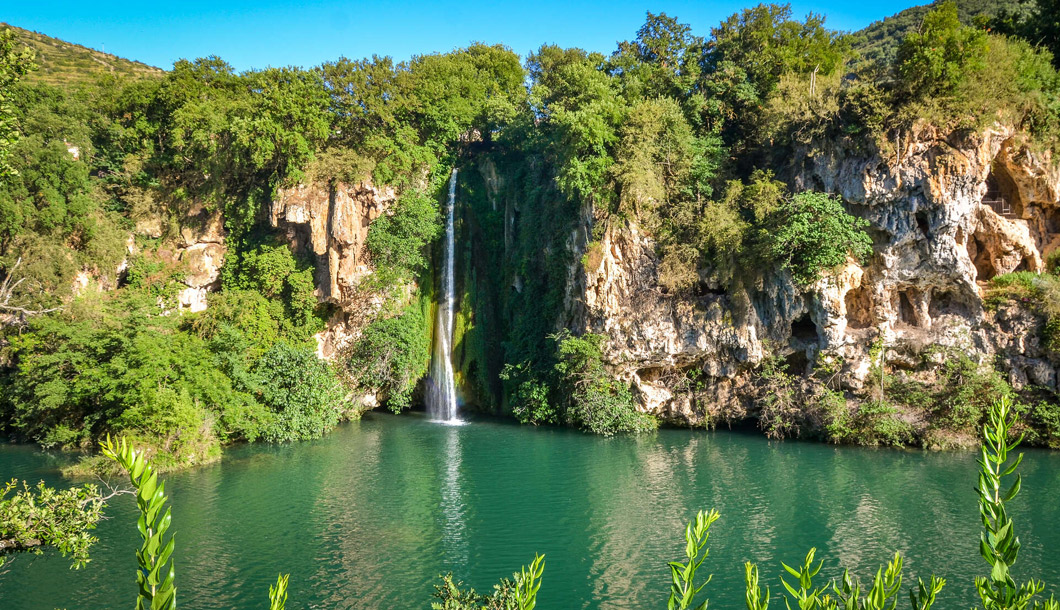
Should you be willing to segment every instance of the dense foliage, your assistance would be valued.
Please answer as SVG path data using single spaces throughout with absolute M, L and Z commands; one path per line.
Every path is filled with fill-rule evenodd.
M 352 348 L 348 362 L 349 374 L 363 387 L 377 389 L 380 401 L 393 411 L 398 412 L 411 406 L 412 395 L 418 380 L 426 374 L 429 365 L 430 353 L 428 322 L 422 310 L 412 305 L 399 315 L 388 317 L 380 317 L 365 327 L 358 342 Z
M 381 216 L 370 226 L 365 245 L 377 270 L 371 281 L 378 288 L 385 289 L 407 282 L 426 270 L 427 261 L 424 255 L 425 247 L 439 234 L 441 227 L 435 202 L 429 195 L 418 191 L 408 191 L 397 203 L 392 212 Z
M 651 428 L 630 385 L 616 379 L 597 335 L 555 335 L 573 306 L 565 289 L 600 269 L 608 244 L 630 233 L 647 238 L 659 258 L 655 279 L 663 292 L 693 300 L 716 299 L 729 317 L 751 316 L 764 283 L 789 276 L 801 291 L 851 259 L 866 262 L 874 255 L 862 210 L 796 180 L 802 164 L 829 146 L 887 156 L 925 119 L 945 132 L 1001 121 L 1029 134 L 1035 146 L 1053 146 L 1060 137 L 1060 82 L 1050 50 L 1050 0 L 1008 11 L 986 2 L 939 3 L 851 35 L 828 28 L 823 15 L 794 16 L 790 5 L 761 4 L 739 11 L 701 34 L 671 15 L 649 12 L 642 27 L 610 55 L 545 44 L 522 60 L 508 48 L 481 44 L 397 62 L 387 57 L 336 60 L 314 68 L 272 68 L 239 73 L 217 56 L 177 62 L 163 75 L 136 70 L 48 84 L 24 77 L 32 62 L 8 33 L 0 42 L 0 152 L 9 167 L 0 183 L 0 302 L 4 303 L 0 419 L 8 433 L 60 446 L 86 446 L 106 432 L 124 432 L 177 459 L 158 458 L 160 467 L 211 459 L 224 441 L 315 437 L 355 411 L 338 398 L 348 394 L 398 410 L 411 406 L 429 359 L 432 246 L 440 233 L 439 205 L 450 169 L 460 167 L 462 208 L 456 336 L 458 376 L 473 399 L 508 405 L 521 421 L 572 425 L 601 434 Z M 304 236 L 280 235 L 268 220 L 279 188 L 309 181 L 327 188 L 367 180 L 396 190 L 397 202 L 371 223 L 361 254 L 373 269 L 355 293 L 330 297 L 359 304 L 352 341 L 340 347 L 336 370 L 311 364 L 312 335 L 349 314 L 319 303 L 318 282 L 336 270 L 305 246 Z M 204 313 L 176 315 L 190 264 L 179 253 L 191 236 L 221 232 L 226 250 L 220 285 Z M 882 444 L 909 437 L 890 411 L 899 402 L 878 398 L 847 419 L 838 407 L 818 420 L 837 439 L 862 438 L 861 429 Z M 952 413 L 939 399 L 926 408 L 961 434 L 978 422 L 974 414 Z M 286 396 L 298 375 L 319 379 L 318 394 Z M 778 431 L 792 429 L 781 400 L 773 410 Z
M 607 337 L 599 334 L 587 333 L 577 336 L 565 332 L 552 336 L 555 346 L 553 371 L 543 379 L 533 376 L 528 366 L 509 367 L 501 374 L 504 378 L 519 383 L 511 397 L 513 412 L 522 423 L 543 424 L 563 423 L 597 434 L 609 435 L 621 432 L 640 432 L 653 429 L 658 425 L 655 419 L 637 411 L 636 403 L 629 384 L 613 377 L 604 362 L 602 350 Z
M 61 555 L 71 559 L 73 568 L 80 568 L 89 562 L 89 549 L 97 540 L 90 532 L 100 520 L 105 503 L 96 486 L 90 485 L 58 491 L 41 482 L 33 490 L 23 481 L 20 487 L 17 480 L 13 480 L 0 487 L 0 568 L 4 565 L 12 554 L 26 552 L 40 554 L 47 548 L 58 550 Z

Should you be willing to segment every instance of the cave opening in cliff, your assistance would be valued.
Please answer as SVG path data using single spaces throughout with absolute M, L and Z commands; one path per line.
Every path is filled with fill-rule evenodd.
M 817 325 L 813 322 L 808 313 L 791 322 L 791 337 L 798 340 L 803 343 L 816 343 L 818 338 L 818 332 Z
M 997 275 L 997 270 L 991 257 L 989 250 L 986 245 L 976 234 L 968 240 L 967 247 L 968 253 L 976 270 L 976 281 L 985 282 L 990 280 Z
M 805 351 L 798 350 L 789 354 L 784 357 L 786 371 L 789 375 L 806 376 L 810 373 L 810 361 Z
M 1045 222 L 1044 223 L 1045 232 L 1050 236 L 1060 233 L 1060 207 L 1054 207 L 1052 208 L 1045 208 L 1042 210 Z
M 873 320 L 873 309 L 872 296 L 868 286 L 861 285 L 849 290 L 844 297 L 847 321 L 848 328 L 856 330 L 868 328 L 872 326 Z
M 1004 167 L 995 163 L 986 179 L 986 191 L 980 203 L 989 207 L 997 214 L 1007 218 L 1019 218 L 1022 213 L 1022 207 L 1017 186 L 1012 178 L 1008 174 Z
M 920 211 L 915 214 L 915 221 L 922 235 L 926 238 L 930 238 L 931 234 L 930 229 L 930 225 L 926 211 Z
M 636 374 L 639 379 L 644 382 L 653 383 L 657 382 L 673 371 L 669 368 L 657 366 L 650 366 L 638 369 Z
M 920 326 L 916 311 L 913 305 L 913 301 L 908 290 L 900 290 L 898 293 L 898 318 L 899 322 L 913 327 L 918 327 Z
M 972 318 L 972 310 L 968 303 L 968 300 L 962 297 L 958 292 L 951 290 L 933 291 L 929 305 L 929 314 L 932 319 L 935 320 L 942 316 L 955 316 L 964 319 Z

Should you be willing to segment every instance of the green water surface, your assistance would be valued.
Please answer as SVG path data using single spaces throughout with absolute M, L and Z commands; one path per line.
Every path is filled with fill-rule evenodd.
M 779 596 L 780 561 L 797 563 L 811 545 L 826 562 L 821 576 L 839 576 L 843 565 L 867 578 L 898 549 L 906 558 L 906 583 L 933 571 L 949 581 L 936 608 L 969 608 L 973 603 L 972 576 L 985 573 L 977 548 L 979 526 L 974 493 L 977 454 L 861 449 L 800 442 L 770 442 L 752 433 L 664 430 L 651 436 L 604 439 L 561 429 L 536 429 L 489 421 L 460 426 L 438 425 L 416 415 L 392 416 L 372 413 L 318 441 L 279 446 L 257 445 L 232 448 L 218 464 L 166 477 L 173 504 L 179 606 L 190 610 L 267 608 L 267 589 L 279 572 L 291 572 L 289 608 L 427 609 L 437 574 L 448 571 L 482 591 L 541 552 L 548 556 L 539 609 L 644 609 L 665 607 L 668 585 L 666 562 L 682 556 L 681 527 L 700 508 L 717 508 L 723 516 L 714 526 L 706 568 L 716 576 L 708 587 L 712 608 L 743 608 L 743 561 L 759 561 L 764 581 Z M 125 495 L 108 508 L 89 566 L 76 572 L 60 556 L 19 556 L 0 577 L 0 609 L 94 609 L 130 607 L 135 598 L 135 549 L 139 546 L 133 498 Z M 1012 510 L 1024 546 L 1016 574 L 1060 585 L 1060 454 L 1030 450 L 1022 468 L 1024 487 Z M 0 479 L 14 477 L 66 486 L 55 470 L 68 458 L 23 445 L 0 445 Z

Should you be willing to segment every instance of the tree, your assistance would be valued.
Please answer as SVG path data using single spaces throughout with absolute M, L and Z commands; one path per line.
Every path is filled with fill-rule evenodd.
M 641 432 L 653 429 L 657 426 L 657 421 L 649 415 L 638 412 L 628 383 L 615 378 L 604 365 L 602 348 L 607 336 L 590 333 L 575 337 L 566 331 L 552 336 L 556 343 L 556 362 L 553 368 L 556 394 L 563 398 L 565 418 L 568 423 L 597 434 L 608 435 L 624 432 Z
M 71 558 L 72 568 L 79 569 L 89 562 L 89 548 L 98 540 L 89 533 L 100 520 L 107 500 L 120 492 L 114 490 L 105 498 L 94 484 L 60 491 L 47 486 L 42 481 L 32 491 L 24 481 L 20 486 L 16 479 L 0 487 L 0 568 L 11 554 L 23 552 L 41 554 L 48 547 L 58 550 L 62 556 Z
M 0 31 L 0 183 L 14 171 L 8 160 L 10 149 L 18 139 L 19 129 L 15 121 L 12 94 L 14 86 L 22 77 L 34 68 L 32 51 L 26 47 L 18 48 L 15 31 L 9 28 L 5 28 Z
M 19 306 L 11 302 L 15 292 L 26 279 L 25 277 L 20 277 L 16 280 L 18 269 L 23 262 L 20 256 L 11 268 L 6 270 L 4 278 L 0 285 L 0 312 L 7 314 L 6 319 L 0 317 L 0 328 L 6 325 L 25 326 L 27 316 L 41 315 L 59 310 L 58 306 L 54 308 L 35 309 Z
M 769 260 L 778 262 L 781 268 L 791 274 L 796 283 L 804 286 L 815 282 L 824 270 L 836 267 L 846 261 L 848 256 L 863 260 L 872 254 L 872 240 L 864 230 L 869 225 L 866 220 L 853 216 L 845 211 L 841 199 L 823 193 L 807 191 L 798 194 L 783 202 L 780 208 L 770 214 L 758 236 L 759 252 Z
M 607 72 L 622 79 L 624 92 L 629 99 L 659 96 L 669 96 L 684 101 L 696 92 L 703 49 L 703 38 L 692 34 L 691 27 L 664 13 L 654 14 L 649 11 L 644 24 L 638 31 L 636 40 L 620 42 L 617 49 L 607 61 Z
M 702 88 L 707 100 L 704 106 L 705 119 L 723 132 L 727 145 L 738 145 L 751 138 L 761 123 L 760 106 L 775 89 L 782 75 L 790 73 L 808 76 L 814 73 L 829 75 L 841 67 L 850 53 L 851 37 L 825 27 L 825 17 L 811 13 L 802 22 L 791 19 L 790 4 L 760 4 L 731 16 L 712 30 L 711 40 L 706 44 Z
M 916 97 L 952 94 L 971 71 L 982 69 L 987 47 L 987 35 L 979 29 L 961 24 L 956 5 L 952 0 L 948 0 L 926 15 L 918 31 L 908 35 L 899 46 L 896 62 L 896 71 L 907 92 Z
M 1030 41 L 1043 46 L 1052 53 L 1054 66 L 1060 71 L 1060 0 L 1037 0 L 1037 7 L 1031 19 L 1034 36 Z
M 393 411 L 398 412 L 411 406 L 412 394 L 418 381 L 426 374 L 430 360 L 429 332 L 426 320 L 421 310 L 414 305 L 400 315 L 376 319 L 364 328 L 361 336 L 351 349 L 347 366 L 349 373 L 362 388 L 379 394 L 380 401 Z
M 976 23 L 995 33 L 1022 37 L 1033 45 L 1044 48 L 1051 53 L 1054 66 L 1060 70 L 1060 0 L 1020 0 L 1014 6 L 1001 8 L 992 18 L 977 19 Z
M 601 68 L 605 58 L 597 53 L 588 53 L 580 49 L 562 49 L 553 45 L 545 45 L 527 59 L 527 69 L 533 81 L 530 96 L 531 107 L 542 119 L 542 129 L 549 155 L 557 161 L 556 183 L 564 194 L 573 200 L 601 204 L 608 202 L 612 195 L 611 189 L 606 188 L 609 171 L 613 161 L 610 149 L 618 139 L 618 128 L 624 116 L 624 102 L 618 97 L 616 85 Z
M 318 359 L 313 351 L 280 341 L 265 353 L 255 366 L 254 373 L 257 377 L 262 403 L 275 413 L 275 418 L 267 424 L 263 432 L 264 438 L 272 442 L 279 442 L 320 438 L 337 425 L 342 416 L 345 394 L 329 364 Z
M 371 223 L 365 242 L 374 268 L 373 288 L 386 289 L 412 279 L 414 275 L 424 270 L 427 262 L 423 249 L 441 232 L 441 219 L 437 204 L 432 197 L 421 191 L 410 189 L 403 194 L 392 209 Z

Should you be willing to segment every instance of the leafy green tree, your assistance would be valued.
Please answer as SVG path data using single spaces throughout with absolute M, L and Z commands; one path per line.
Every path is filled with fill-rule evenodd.
M 25 47 L 18 49 L 14 30 L 6 27 L 0 30 L 0 181 L 5 179 L 14 171 L 8 162 L 7 157 L 11 148 L 18 138 L 19 130 L 14 118 L 13 101 L 10 96 L 15 84 L 26 74 L 34 68 L 32 51 Z
M 624 94 L 631 100 L 663 96 L 684 100 L 689 99 L 696 93 L 704 44 L 703 38 L 692 34 L 691 27 L 664 13 L 655 14 L 648 11 L 644 25 L 638 30 L 636 40 L 619 43 L 618 48 L 607 61 L 607 72 L 621 79 Z
M 106 501 L 94 484 L 60 491 L 47 486 L 42 481 L 33 490 L 23 481 L 20 488 L 17 480 L 13 480 L 0 487 L 0 568 L 15 553 L 26 552 L 42 554 L 46 548 L 53 548 L 72 560 L 72 568 L 79 569 L 89 562 L 89 549 L 98 540 L 90 534 L 101 518 Z
M 304 258 L 295 256 L 285 243 L 262 243 L 245 251 L 237 262 L 227 263 L 223 273 L 224 286 L 228 289 L 257 292 L 269 300 L 271 317 L 279 323 L 283 335 L 294 341 L 305 341 L 323 327 L 322 311 L 315 293 L 314 265 Z
M 35 318 L 21 334 L 12 338 L 10 352 L 13 359 L 0 406 L 6 421 L 19 435 L 49 446 L 81 447 L 109 432 L 124 431 L 152 449 L 160 466 L 169 468 L 198 463 L 218 457 L 221 440 L 255 438 L 265 411 L 245 390 L 236 389 L 202 339 L 180 330 L 174 317 L 160 316 L 157 305 L 151 296 L 125 292 L 112 301 L 90 305 L 91 316 L 82 315 L 80 306 L 62 314 Z
M 926 15 L 919 30 L 908 35 L 899 46 L 896 62 L 896 71 L 907 91 L 915 96 L 951 95 L 971 71 L 983 70 L 987 44 L 987 34 L 973 27 L 962 25 L 958 17 L 956 4 L 952 0 L 948 0 Z
M 413 306 L 396 316 L 378 318 L 364 328 L 361 336 L 351 349 L 346 366 L 348 373 L 362 388 L 378 393 L 381 402 L 394 412 L 398 412 L 411 406 L 413 392 L 417 383 L 427 372 L 430 361 L 429 331 L 426 318 L 418 307 Z
M 1043 46 L 1051 52 L 1055 68 L 1060 69 L 1060 0 L 1037 0 L 1037 6 L 1030 21 L 1034 37 L 1030 41 Z
M 604 365 L 602 349 L 606 336 L 597 334 L 587 333 L 577 337 L 565 332 L 552 336 L 556 343 L 556 362 L 553 368 L 556 381 L 555 388 L 558 396 L 564 396 L 564 419 L 569 423 L 596 434 L 609 435 L 622 432 L 641 432 L 654 429 L 658 423 L 651 416 L 637 411 L 635 401 L 628 384 L 613 377 Z
M 279 442 L 320 438 L 337 425 L 344 413 L 344 401 L 345 393 L 329 364 L 318 359 L 311 350 L 280 341 L 267 351 L 255 364 L 253 372 L 258 378 L 262 403 L 275 414 L 275 418 L 268 422 L 263 431 L 263 437 L 272 442 Z
M 550 397 L 550 389 L 546 382 L 536 376 L 529 362 L 524 362 L 517 365 L 506 364 L 499 375 L 502 380 L 510 382 L 515 386 L 508 396 L 508 400 L 512 410 L 512 414 L 520 423 L 536 425 L 547 424 L 559 424 L 561 414 L 557 407 Z
M 385 290 L 407 281 L 426 268 L 425 247 L 441 232 L 441 219 L 436 201 L 424 192 L 409 190 L 404 193 L 390 212 L 379 217 L 370 225 L 365 243 L 374 268 L 373 288 Z
M 785 200 L 778 209 L 770 213 L 758 238 L 760 252 L 770 260 L 776 261 L 800 285 L 808 285 L 816 281 L 823 271 L 842 265 L 849 255 L 862 261 L 872 254 L 872 240 L 864 230 L 868 222 L 846 212 L 840 199 L 823 193 L 805 191 Z
M 624 114 L 624 104 L 618 96 L 616 85 L 601 68 L 605 58 L 597 53 L 588 53 L 580 49 L 562 49 L 553 45 L 545 45 L 527 59 L 527 69 L 533 82 L 530 94 L 530 106 L 543 120 L 543 131 L 551 154 L 557 161 L 556 183 L 564 194 L 573 199 L 593 203 L 607 203 L 612 195 L 606 187 L 609 171 L 613 161 L 610 148 L 618 139 L 617 131 Z
M 718 153 L 719 149 L 714 142 L 696 136 L 677 103 L 668 97 L 640 102 L 630 108 L 621 130 L 621 136 L 615 152 L 615 164 L 611 169 L 620 192 L 620 208 L 628 210 L 652 229 L 656 228 L 661 221 L 660 214 L 680 199 L 703 200 L 711 195 L 711 183 L 719 166 Z
M 761 123 L 760 114 L 761 103 L 769 97 L 784 74 L 793 73 L 810 79 L 813 74 L 830 75 L 841 67 L 850 53 L 851 40 L 848 36 L 824 27 L 825 17 L 811 13 L 802 22 L 791 19 L 791 7 L 787 4 L 760 4 L 731 16 L 714 29 L 705 54 L 702 88 L 706 96 L 704 111 L 706 120 L 721 130 L 727 144 L 743 149 L 743 144 L 752 140 L 755 131 Z
M 989 17 L 985 15 L 977 16 L 976 23 L 991 32 L 1012 36 L 1019 36 L 1034 45 L 1050 51 L 1055 68 L 1060 69 L 1060 5 L 1057 0 L 1020 0 L 1012 4 L 1000 7 L 996 15 Z
M 370 170 L 376 182 L 405 186 L 415 184 L 422 173 L 431 171 L 459 139 L 475 132 L 486 141 L 512 117 L 525 97 L 524 74 L 517 55 L 501 45 L 476 44 L 449 53 L 417 56 L 409 61 L 396 64 L 387 56 L 355 61 L 345 58 L 324 65 L 321 70 L 334 113 L 332 131 L 335 135 L 328 154 L 336 158 L 340 147 L 359 151 L 352 165 L 357 170 L 341 177 L 361 179 Z

